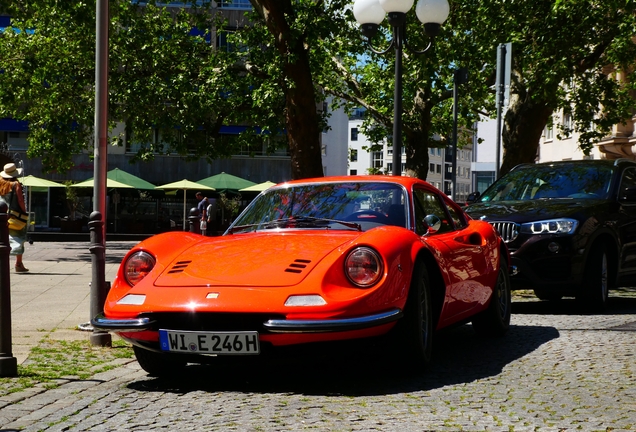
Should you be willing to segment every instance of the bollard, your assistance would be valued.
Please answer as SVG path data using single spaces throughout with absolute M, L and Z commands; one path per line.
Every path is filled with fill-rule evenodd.
M 105 245 L 103 235 L 103 227 L 102 214 L 97 211 L 93 211 L 90 216 L 90 220 L 88 224 L 90 235 L 90 245 L 89 250 L 91 254 L 92 268 L 92 278 L 90 292 L 90 314 L 91 322 L 97 315 L 102 313 L 109 288 L 105 278 Z M 112 346 L 112 338 L 110 333 L 94 329 L 90 337 L 91 345 L 96 346 Z
M 13 377 L 17 376 L 17 360 L 12 354 L 12 331 L 10 293 L 10 254 L 11 248 L 9 240 L 9 231 L 7 222 L 8 218 L 8 206 L 3 201 L 0 205 L 0 377 Z
M 189 232 L 199 234 L 201 234 L 200 225 L 200 221 L 199 212 L 198 208 L 194 207 L 190 209 L 190 214 L 188 218 L 189 222 Z

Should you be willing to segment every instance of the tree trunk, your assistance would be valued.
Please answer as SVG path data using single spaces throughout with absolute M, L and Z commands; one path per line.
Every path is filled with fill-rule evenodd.
M 525 98 L 511 94 L 511 101 L 509 109 L 505 115 L 502 133 L 503 151 L 503 159 L 499 173 L 500 177 L 508 172 L 517 165 L 523 163 L 534 163 L 536 159 L 540 138 L 553 110 L 543 101 L 534 101 L 529 96 Z
M 294 10 L 291 0 L 251 0 L 252 3 L 262 16 L 275 41 L 275 45 L 282 58 L 284 75 L 281 85 L 286 100 L 285 117 L 287 137 L 291 159 L 291 169 L 292 179 L 297 179 L 323 176 L 319 122 L 314 86 L 309 59 L 309 53 L 305 46 L 305 38 L 296 31 L 292 33 L 291 26 L 287 19 L 294 20 Z

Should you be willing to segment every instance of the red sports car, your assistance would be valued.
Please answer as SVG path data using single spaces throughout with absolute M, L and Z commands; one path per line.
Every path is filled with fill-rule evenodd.
M 430 184 L 414 178 L 391 176 L 348 176 L 299 180 L 276 185 L 256 197 L 221 237 L 208 237 L 186 232 L 172 232 L 155 235 L 132 248 L 122 262 L 104 305 L 104 313 L 91 320 L 94 328 L 113 332 L 131 343 L 141 367 L 152 375 L 164 375 L 189 362 L 207 363 L 222 355 L 257 355 L 280 346 L 383 336 L 406 361 L 425 362 L 431 358 L 433 331 L 455 324 L 471 321 L 478 332 L 499 335 L 508 331 L 511 309 L 508 250 L 489 223 L 471 219 L 462 209 Z

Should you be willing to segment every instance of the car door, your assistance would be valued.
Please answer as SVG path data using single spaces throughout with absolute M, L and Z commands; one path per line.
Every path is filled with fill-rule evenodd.
M 414 191 L 415 230 L 438 254 L 437 260 L 449 283 L 446 290 L 446 305 L 442 317 L 450 322 L 457 321 L 470 314 L 471 310 L 488 300 L 491 289 L 483 285 L 483 275 L 489 271 L 482 245 L 482 240 L 479 234 L 471 230 L 465 219 L 454 210 L 446 205 L 439 195 L 422 187 L 416 187 Z M 440 229 L 434 233 L 429 233 L 429 227 L 424 221 L 428 215 L 436 215 L 441 221 Z
M 619 188 L 618 196 L 618 200 L 620 207 L 617 224 L 621 245 L 620 258 L 619 256 L 620 267 L 619 272 L 623 283 L 632 282 L 636 281 L 636 167 L 628 167 L 623 172 Z

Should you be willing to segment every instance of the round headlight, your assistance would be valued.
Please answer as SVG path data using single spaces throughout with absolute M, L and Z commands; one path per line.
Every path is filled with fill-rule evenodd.
M 345 273 L 350 281 L 355 285 L 366 288 L 372 286 L 381 279 L 383 271 L 383 266 L 379 254 L 372 249 L 367 247 L 360 247 L 351 251 L 345 260 Z
M 134 286 L 142 280 L 154 267 L 156 262 L 154 257 L 150 254 L 142 250 L 131 255 L 126 261 L 124 269 L 124 276 L 129 285 Z

